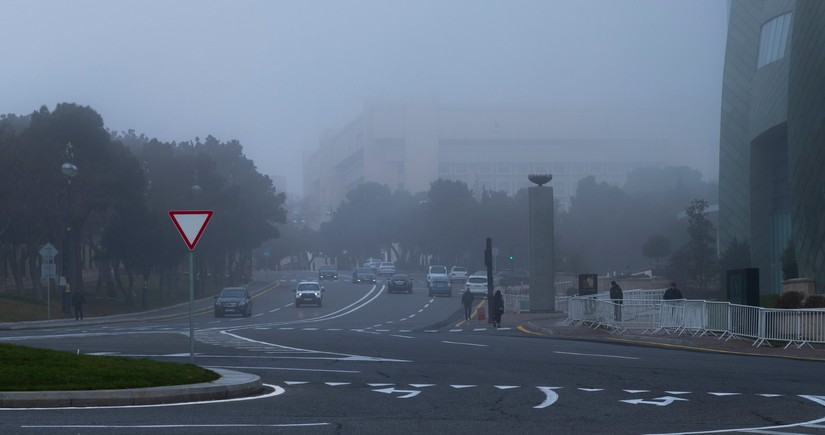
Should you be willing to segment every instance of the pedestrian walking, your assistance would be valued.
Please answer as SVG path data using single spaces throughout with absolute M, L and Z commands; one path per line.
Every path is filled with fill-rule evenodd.
M 609 290 L 610 298 L 614 305 L 614 320 L 618 322 L 618 321 L 622 321 L 623 295 L 623 290 L 615 281 L 611 281 L 611 285 Z
M 501 318 L 504 312 L 504 301 L 503 296 L 500 290 L 497 290 L 493 296 L 493 300 L 491 305 L 492 309 L 493 321 L 493 325 L 497 328 L 501 326 Z
M 670 286 L 665 292 L 663 296 L 663 300 L 673 300 L 684 299 L 681 292 L 677 287 L 675 282 L 671 282 Z
M 465 316 L 465 320 L 470 320 L 472 311 L 472 304 L 474 300 L 474 295 L 470 292 L 469 288 L 465 288 L 465 290 L 462 295 L 462 302 L 464 310 Z
M 83 307 L 86 302 L 85 296 L 81 292 L 76 290 L 72 296 L 72 305 L 74 306 L 75 320 L 83 320 Z

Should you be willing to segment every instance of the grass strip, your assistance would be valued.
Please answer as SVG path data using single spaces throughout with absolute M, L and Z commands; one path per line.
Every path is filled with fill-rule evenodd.
M 138 388 L 179 385 L 208 382 L 218 379 L 219 375 L 211 371 L 194 365 L 114 356 L 94 356 L 9 344 L 0 344 L 0 391 L 54 391 Z

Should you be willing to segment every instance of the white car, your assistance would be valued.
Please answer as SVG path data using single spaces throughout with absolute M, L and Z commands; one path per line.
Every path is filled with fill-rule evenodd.
M 381 262 L 379 266 L 378 265 L 378 270 L 377 274 L 382 276 L 387 275 L 391 276 L 392 275 L 396 273 L 396 269 L 394 263 L 390 262 Z
M 435 265 L 431 265 L 428 269 L 428 273 L 427 273 L 426 277 L 428 288 L 431 286 L 432 278 L 436 276 L 440 276 L 445 278 L 449 280 L 448 272 L 446 266 Z
M 468 289 L 474 296 L 479 297 L 486 297 L 488 294 L 488 281 L 486 275 L 481 275 L 475 274 L 468 277 L 465 283 L 465 289 Z
M 463 282 L 467 280 L 468 274 L 466 267 L 457 266 L 453 266 L 450 271 L 449 278 L 451 282 L 461 281 Z

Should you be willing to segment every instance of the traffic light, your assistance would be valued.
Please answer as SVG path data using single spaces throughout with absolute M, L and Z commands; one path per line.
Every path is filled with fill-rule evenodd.
M 513 255 L 510 255 L 509 258 L 510 261 L 513 261 L 514 257 Z

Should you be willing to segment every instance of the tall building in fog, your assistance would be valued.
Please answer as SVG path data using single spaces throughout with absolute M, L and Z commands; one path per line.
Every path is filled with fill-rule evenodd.
M 370 181 L 413 192 L 427 191 L 432 182 L 440 178 L 463 181 L 477 193 L 485 189 L 512 194 L 532 184 L 526 179 L 529 173 L 552 173 L 554 191 L 563 208 L 568 205 L 580 179 L 593 174 L 598 181 L 616 185 L 623 184 L 629 172 L 640 167 L 680 166 L 684 162 L 675 154 L 668 127 L 652 121 L 651 114 L 631 111 L 565 110 L 519 105 L 469 106 L 444 105 L 433 99 L 419 98 L 366 100 L 363 110 L 349 124 L 322 137 L 318 149 L 304 158 L 304 194 L 307 200 L 317 202 L 319 210 L 331 211 L 341 203 L 347 192 L 364 182 Z
M 760 287 L 763 293 L 779 293 L 782 277 L 780 256 L 790 240 L 794 240 L 800 276 L 815 278 L 820 289 L 825 282 L 825 174 L 822 168 L 825 157 L 825 3 L 814 0 L 733 0 L 730 5 L 729 24 L 723 81 L 720 144 L 719 183 L 719 221 L 720 239 L 723 250 L 733 238 L 750 241 L 753 266 L 760 268 Z

